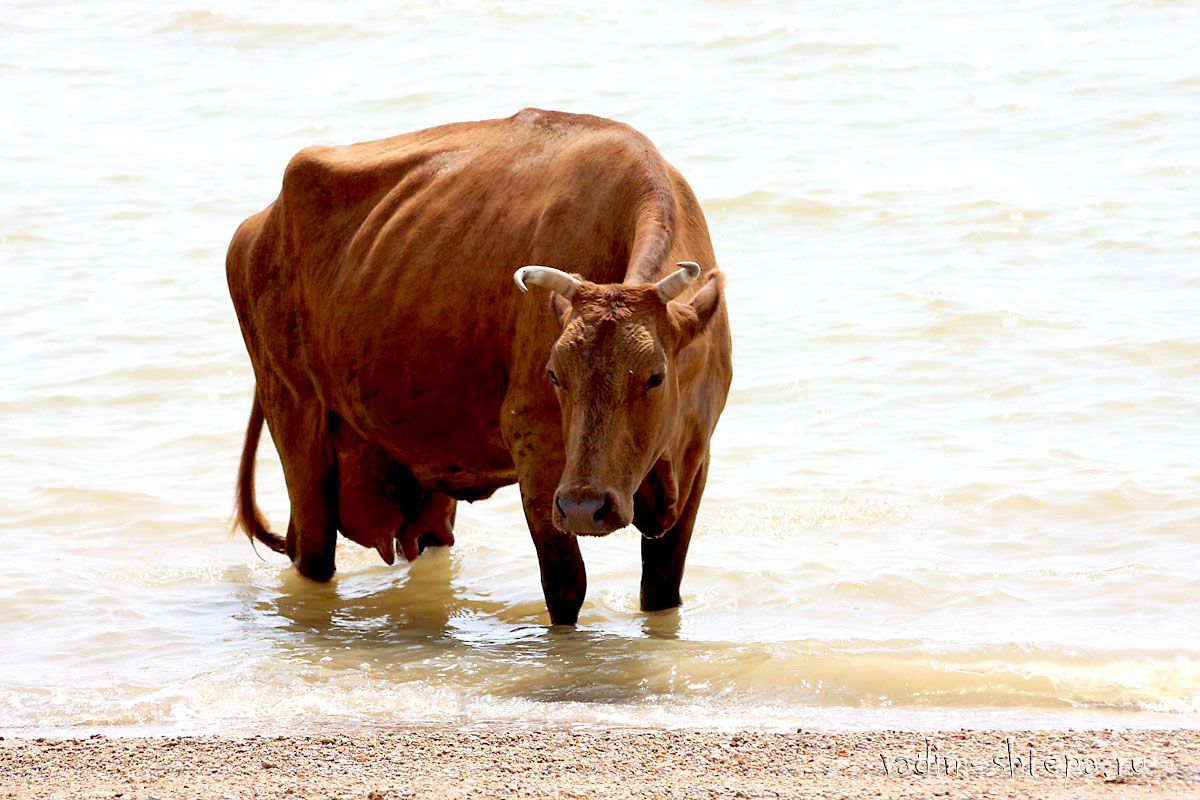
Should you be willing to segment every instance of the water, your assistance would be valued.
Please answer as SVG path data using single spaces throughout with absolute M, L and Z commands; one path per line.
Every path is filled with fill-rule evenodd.
M 1010 3 L 987 10 L 950 3 L 833 5 L 711 2 L 684 6 L 349 2 L 336 6 L 10 2 L 0 29 L 0 141 L 6 160 L 0 176 L 0 544 L 0 730 L 269 731 L 410 724 L 735 727 L 1192 726 L 1200 725 L 1200 334 L 1197 330 L 1200 248 L 1200 72 L 1194 7 L 1183 2 Z M 646 616 L 637 609 L 637 538 L 631 531 L 584 543 L 591 588 L 577 631 L 548 629 L 531 545 L 513 490 L 460 510 L 456 546 L 395 568 L 344 542 L 334 583 L 311 585 L 269 552 L 260 559 L 227 525 L 253 378 L 224 284 L 223 251 L 238 222 L 274 198 L 287 157 L 304 145 L 365 140 L 448 121 L 506 116 L 529 104 L 622 118 L 650 136 L 701 196 L 728 285 L 736 354 L 734 391 L 713 443 L 713 467 L 678 611 Z M 279 529 L 288 510 L 273 450 L 263 442 L 259 498 Z

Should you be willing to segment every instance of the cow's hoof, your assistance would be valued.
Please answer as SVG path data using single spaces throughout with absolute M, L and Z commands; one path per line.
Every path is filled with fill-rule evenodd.
M 432 531 L 427 531 L 419 536 L 417 540 L 418 551 L 418 555 L 424 551 L 427 547 L 449 546 L 449 543 L 445 542 L 441 537 Z
M 336 569 L 332 563 L 313 563 L 297 560 L 293 562 L 296 569 L 300 575 L 311 580 L 319 582 L 327 582 L 331 580 Z
M 556 606 L 548 606 L 550 621 L 552 626 L 576 626 L 579 613 L 582 603 L 577 605 L 567 604 Z
M 677 592 L 664 592 L 660 593 L 643 591 L 641 598 L 641 609 L 646 612 L 663 611 L 679 607 L 682 603 L 680 596 Z

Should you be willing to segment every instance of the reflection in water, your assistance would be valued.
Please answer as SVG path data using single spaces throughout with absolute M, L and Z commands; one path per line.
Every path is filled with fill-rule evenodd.
M 678 638 L 682 619 L 680 608 L 672 608 L 659 611 L 645 613 L 642 623 L 643 634 L 649 639 L 671 639 Z
M 349 575 L 339 575 L 327 583 L 310 582 L 291 569 L 284 573 L 279 593 L 259 602 L 259 608 L 290 621 L 285 629 L 328 644 L 355 643 L 364 647 L 386 646 L 411 637 L 413 631 L 445 629 L 451 617 L 470 613 L 476 605 L 454 587 L 455 561 L 447 548 L 434 548 L 427 551 L 407 568 L 378 568 Z M 499 611 L 503 604 L 484 602 L 492 613 Z
M 343 576 L 325 584 L 309 581 L 288 569 L 277 590 L 261 595 L 254 601 L 255 622 L 268 628 L 282 658 L 325 671 L 366 666 L 373 678 L 404 683 L 440 682 L 467 687 L 478 682 L 490 693 L 545 702 L 564 701 L 629 703 L 663 690 L 655 676 L 662 670 L 663 649 L 647 645 L 650 639 L 671 640 L 678 636 L 680 617 L 678 609 L 645 615 L 642 635 L 634 639 L 603 630 L 539 624 L 545 609 L 532 603 L 519 606 L 489 600 L 467 590 L 458 580 L 462 565 L 449 548 L 431 548 L 406 569 L 380 568 Z

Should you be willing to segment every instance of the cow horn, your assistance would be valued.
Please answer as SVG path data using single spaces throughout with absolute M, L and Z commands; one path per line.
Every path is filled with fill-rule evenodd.
M 524 266 L 517 270 L 512 277 L 522 292 L 528 292 L 527 282 L 549 289 L 570 300 L 578 289 L 580 284 L 578 279 L 560 270 L 551 267 L 539 266 Z
M 665 303 L 672 301 L 692 283 L 696 280 L 700 273 L 700 266 L 694 262 L 677 262 L 680 269 L 660 280 L 656 285 L 659 298 Z

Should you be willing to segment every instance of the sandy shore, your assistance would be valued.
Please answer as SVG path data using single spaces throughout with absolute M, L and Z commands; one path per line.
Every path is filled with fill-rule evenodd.
M 572 797 L 628 798 L 921 797 L 1031 797 L 1074 798 L 1133 795 L 1156 798 L 1200 796 L 1200 731 L 954 731 L 923 733 L 893 731 L 775 734 L 660 731 L 618 731 L 602 732 L 409 729 L 386 733 L 235 738 L 214 736 L 130 738 L 36 739 L 6 737 L 0 741 L 0 798 L 331 798 L 344 799 Z

